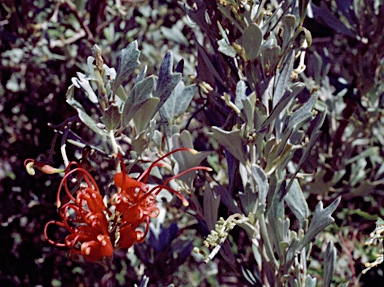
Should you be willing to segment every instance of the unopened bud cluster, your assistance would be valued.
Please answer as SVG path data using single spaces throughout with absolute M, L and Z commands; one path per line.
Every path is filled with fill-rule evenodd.
M 221 246 L 224 242 L 228 236 L 229 232 L 238 224 L 248 220 L 248 218 L 240 214 L 234 214 L 230 216 L 225 220 L 224 218 L 220 217 L 214 228 L 203 242 L 204 246 L 208 248 L 213 248 L 213 249 L 208 256 L 204 251 L 197 247 L 193 249 L 195 253 L 198 253 L 204 255 L 206 263 L 213 259 L 215 255 L 219 252 Z
M 231 220 L 226 220 L 222 217 L 221 216 L 215 226 L 215 229 L 210 232 L 210 233 L 204 241 L 204 245 L 208 248 L 212 247 L 216 247 L 218 245 L 223 243 L 227 237 L 228 236 L 228 232 L 234 228 L 236 224 Z

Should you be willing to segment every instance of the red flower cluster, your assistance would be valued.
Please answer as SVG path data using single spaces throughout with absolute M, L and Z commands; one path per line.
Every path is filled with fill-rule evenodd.
M 70 255 L 82 255 L 88 261 L 95 262 L 106 256 L 111 256 L 113 252 L 113 245 L 110 239 L 108 228 L 109 226 L 107 216 L 111 216 L 111 213 L 104 203 L 96 183 L 92 176 L 86 170 L 81 167 L 77 167 L 70 171 L 70 166 L 77 165 L 77 163 L 71 163 L 68 167 L 65 175 L 61 182 L 57 196 L 57 204 L 59 208 L 59 215 L 63 221 L 49 221 L 45 227 L 44 234 L 47 240 L 54 245 L 63 247 L 65 246 L 70 247 Z M 52 224 L 68 229 L 70 233 L 65 239 L 65 243 L 58 243 L 50 239 L 47 234 L 47 227 Z M 86 185 L 84 186 L 79 186 L 76 192 L 76 197 L 75 199 L 68 187 L 68 179 L 74 174 L 81 176 Z M 61 206 L 60 196 L 60 192 L 63 186 L 70 201 Z
M 87 261 L 94 262 L 112 256 L 114 248 L 129 248 L 136 242 L 143 242 L 149 231 L 149 219 L 159 216 L 159 209 L 156 205 L 156 197 L 161 190 L 165 189 L 177 195 L 182 201 L 184 206 L 188 206 L 188 201 L 177 191 L 167 186 L 170 181 L 191 171 L 198 170 L 210 170 L 209 168 L 200 166 L 194 167 L 169 178 L 161 185 L 151 187 L 146 183 L 153 168 L 157 166 L 161 166 L 160 161 L 172 154 L 181 151 L 196 152 L 187 148 L 179 148 L 168 153 L 154 162 L 142 173 L 138 179 L 134 179 L 126 174 L 126 169 L 122 158 L 119 154 L 122 171 L 114 175 L 114 181 L 119 190 L 112 196 L 110 201 L 111 205 L 115 206 L 113 214 L 103 201 L 95 181 L 88 171 L 81 167 L 76 163 L 72 163 L 67 167 L 65 175 L 60 185 L 57 197 L 57 201 L 61 221 L 51 221 L 46 224 L 44 234 L 49 242 L 57 246 L 70 248 L 70 255 L 82 255 Z M 56 225 L 66 229 L 71 233 L 65 238 L 64 243 L 58 243 L 50 239 L 46 233 L 49 225 Z M 68 188 L 68 179 L 74 175 L 84 181 L 78 185 L 74 192 Z M 60 195 L 63 186 L 65 191 L 68 202 L 61 206 Z M 140 228 L 143 224 L 145 225 L 144 232 Z M 71 171 L 72 166 L 77 166 Z

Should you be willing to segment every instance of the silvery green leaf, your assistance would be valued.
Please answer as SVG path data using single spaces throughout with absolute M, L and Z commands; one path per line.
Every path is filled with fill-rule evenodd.
M 326 113 L 325 111 L 322 112 L 317 114 L 314 120 L 313 129 L 308 145 L 306 146 L 304 154 L 302 155 L 298 164 L 297 165 L 295 173 L 292 176 L 292 178 L 287 186 L 287 188 L 286 192 L 291 188 L 289 187 L 293 184 L 293 180 L 296 176 L 299 171 L 307 160 L 310 155 L 312 149 L 316 143 L 321 133 L 320 129 L 324 121 Z
M 282 169 L 281 168 L 286 166 L 288 164 L 288 160 L 293 157 L 293 153 L 292 151 L 299 148 L 301 146 L 294 146 L 290 144 L 285 144 L 281 152 L 278 154 L 274 153 L 274 155 L 270 154 L 267 159 L 267 165 L 264 171 L 268 174 L 266 175 L 270 175 L 278 168 Z
M 137 111 L 151 96 L 152 91 L 154 86 L 154 79 L 151 75 L 135 85 L 132 89 L 129 94 L 126 102 L 125 102 L 122 114 L 122 125 L 123 127 L 127 126 L 129 122 Z
M 226 39 L 222 39 L 218 41 L 219 48 L 218 46 L 218 51 L 229 57 L 234 58 L 236 55 L 237 54 L 235 49 L 229 44 L 224 40 Z
M 139 73 L 141 74 L 138 74 L 135 80 L 135 84 L 136 84 L 140 82 L 145 78 L 147 70 L 147 66 L 145 66 L 141 72 Z
M 74 77 L 71 79 L 73 84 L 78 88 L 81 88 L 86 94 L 88 98 L 92 103 L 96 104 L 98 103 L 98 99 L 91 86 L 89 82 L 89 79 L 83 74 L 79 72 L 77 72 L 78 79 Z
M 245 98 L 242 102 L 244 113 L 246 117 L 246 121 L 248 129 L 250 130 L 254 129 L 254 124 L 255 120 L 254 119 L 255 115 L 256 103 L 256 93 L 254 92 L 252 92 L 249 96 Z M 256 115 L 257 117 L 257 113 L 256 111 Z
M 244 277 L 250 285 L 251 286 L 260 286 L 262 285 L 260 272 L 259 271 L 256 266 L 253 266 L 253 270 L 252 271 L 248 269 L 245 265 L 246 264 L 241 264 L 240 266 L 242 273 Z
M 294 56 L 294 52 L 292 51 L 290 55 L 291 56 L 288 56 L 286 61 L 284 62 L 282 70 L 276 76 L 276 81 L 274 86 L 273 103 L 273 107 L 277 107 L 276 106 L 285 95 L 285 90 L 287 89 L 290 78 L 290 75 L 293 69 Z
M 287 90 L 274 108 L 269 116 L 263 123 L 261 127 L 262 131 L 266 129 L 279 115 L 284 109 L 287 109 L 288 103 L 302 91 L 305 86 L 303 83 L 296 83 L 292 85 L 291 85 L 290 89 L 287 89 Z
M 217 127 L 212 127 L 212 132 L 213 130 L 212 136 L 222 145 L 235 157 L 242 163 L 245 164 L 246 158 L 243 150 L 243 146 L 242 139 L 240 134 L 240 130 L 225 131 Z
M 288 274 L 291 267 L 294 261 L 296 254 L 296 252 L 300 242 L 298 238 L 296 237 L 295 236 L 292 240 L 286 253 L 286 257 L 284 265 L 284 270 L 285 274 Z
M 242 45 L 249 60 L 254 61 L 252 60 L 256 59 L 259 54 L 259 50 L 263 39 L 263 34 L 261 30 L 257 24 L 253 23 L 252 23 L 245 29 L 242 38 Z
M 299 222 L 299 228 L 304 229 L 306 220 L 309 216 L 309 211 L 308 206 L 303 193 L 297 179 L 295 179 L 285 197 L 286 202 L 289 207 L 298 220 Z
M 126 48 L 122 50 L 117 62 L 117 69 L 116 78 L 113 85 L 113 91 L 116 91 L 118 87 L 124 83 L 134 71 L 139 64 L 139 58 L 140 52 L 137 47 L 137 42 L 135 41 L 131 43 L 126 47 Z
M 120 103 L 125 103 L 127 99 L 127 96 L 125 91 L 122 85 L 121 85 L 117 88 L 116 92 L 115 92 L 118 97 L 120 101 Z
M 237 83 L 236 88 L 236 93 L 235 102 L 234 102 L 237 108 L 240 110 L 243 108 L 243 104 L 242 101 L 246 99 L 246 91 L 247 87 L 245 81 L 241 80 Z
M 305 246 L 320 232 L 334 221 L 333 217 L 331 215 L 336 209 L 339 203 L 340 203 L 341 197 L 336 198 L 327 208 L 323 209 L 323 203 L 320 201 L 316 207 L 311 221 L 308 229 L 300 243 L 298 250 L 301 250 Z
M 145 129 L 152 118 L 159 102 L 159 98 L 152 97 L 152 98 L 147 99 L 136 112 L 133 117 L 133 120 L 135 124 L 137 134 L 138 133 L 140 133 Z
M 197 90 L 196 85 L 190 85 L 186 87 L 181 80 L 174 89 L 171 94 L 160 109 L 160 116 L 168 121 L 168 123 L 172 123 L 174 119 L 175 119 L 185 112 L 194 96 Z
M 375 157 L 379 156 L 380 148 L 378 147 L 373 146 L 369 147 L 357 155 L 345 161 L 345 165 L 346 165 L 357 162 L 358 160 L 363 159 L 367 157 Z
M 330 241 L 327 246 L 325 253 L 324 264 L 324 282 L 322 286 L 327 287 L 331 286 L 332 279 L 334 274 L 336 262 L 336 250 L 332 241 Z
M 87 114 L 81 104 L 72 97 L 70 96 L 73 95 L 73 91 L 71 91 L 73 87 L 73 85 L 71 85 L 68 90 L 67 93 L 67 98 L 66 102 L 74 108 L 75 108 L 81 121 L 88 127 L 96 133 L 102 136 L 107 136 L 107 133 L 103 130 L 98 127 L 96 122 Z
M 113 68 L 108 67 L 106 64 L 103 64 L 103 68 L 105 72 L 104 78 L 105 77 L 107 81 L 111 81 L 111 82 L 115 81 L 117 73 L 115 69 L 115 68 L 111 67 Z
M 284 16 L 283 20 L 284 24 L 283 43 L 283 51 L 284 49 L 284 48 L 289 46 L 291 42 L 291 39 L 294 33 L 295 29 L 296 22 L 296 18 L 295 16 L 291 14 L 288 14 Z
M 267 176 L 263 169 L 259 166 L 255 164 L 252 164 L 251 170 L 252 172 L 252 176 L 256 183 L 258 188 L 258 194 L 259 204 L 265 204 L 266 202 L 266 198 L 268 193 L 269 187 Z
M 147 139 L 147 132 L 144 130 L 139 133 L 131 140 L 131 144 L 133 148 L 133 149 L 137 154 L 141 154 L 143 152 L 147 145 L 148 140 Z
M 307 102 L 292 114 L 289 118 L 288 125 L 287 129 L 290 129 L 299 124 L 305 121 L 312 116 L 312 109 L 317 99 L 317 95 L 313 95 Z
M 188 45 L 189 42 L 181 31 L 181 27 L 177 27 L 181 25 L 177 25 L 177 24 L 172 27 L 173 28 L 168 28 L 164 26 L 161 26 L 160 29 L 161 32 L 167 40 L 169 40 L 179 44 Z
M 267 39 L 261 46 L 259 51 L 260 53 L 264 53 L 267 49 L 271 48 L 271 47 L 276 45 L 276 40 L 273 38 L 269 38 L 271 39 Z
M 180 73 L 172 73 L 173 67 L 173 55 L 171 51 L 167 52 L 162 61 L 160 68 L 156 89 L 154 93 L 156 97 L 160 98 L 160 103 L 159 101 L 158 110 L 163 105 L 177 85 L 180 81 L 182 76 Z
M 317 279 L 315 278 L 313 278 L 309 275 L 307 275 L 305 282 L 305 287 L 316 287 L 316 285 Z
M 93 63 L 95 59 L 93 58 L 95 57 L 90 56 L 87 58 L 87 62 L 88 72 L 89 73 L 88 76 L 92 79 L 97 79 L 95 78 L 94 67 Z
M 121 113 L 118 106 L 116 104 L 112 104 L 104 111 L 104 115 L 101 118 L 102 123 L 106 126 L 107 130 L 115 130 L 119 124 L 121 119 Z
M 209 230 L 214 230 L 216 222 L 217 222 L 218 218 L 218 210 L 220 202 L 220 196 L 216 195 L 212 190 L 208 182 L 205 182 L 205 188 L 204 192 L 203 203 L 204 219 L 207 224 Z

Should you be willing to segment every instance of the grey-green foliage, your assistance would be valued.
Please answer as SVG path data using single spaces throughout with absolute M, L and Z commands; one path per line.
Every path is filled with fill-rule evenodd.
M 222 201 L 234 214 L 227 219 L 244 228 L 250 239 L 254 244 L 252 248 L 257 264 L 254 270 L 261 270 L 261 275 L 250 276 L 253 272 L 242 266 L 242 271 L 250 284 L 269 286 L 316 286 L 316 279 L 311 277 L 306 271 L 307 259 L 310 255 L 312 241 L 318 233 L 333 222 L 332 214 L 340 202 L 339 197 L 323 209 L 323 202 L 319 202 L 312 216 L 297 176 L 310 154 L 320 134 L 320 128 L 325 118 L 325 110 L 316 108 L 317 94 L 298 79 L 305 69 L 304 60 L 306 49 L 311 43 L 311 35 L 302 25 L 309 1 L 300 1 L 298 8 L 296 0 L 282 3 L 271 13 L 266 13 L 264 0 L 259 6 L 255 2 L 243 7 L 236 1 L 228 1 L 226 5 L 217 4 L 223 18 L 217 26 L 216 46 L 222 59 L 220 65 L 214 65 L 207 54 L 202 53 L 200 59 L 218 82 L 225 82 L 224 104 L 231 109 L 235 119 L 232 126 L 225 122 L 225 127 L 212 127 L 210 135 L 230 153 L 234 159 L 228 160 L 229 182 L 233 186 L 219 188 Z M 325 286 L 330 286 L 334 268 L 335 252 L 331 242 L 326 253 L 327 264 L 324 265 L 326 277 Z M 197 5 L 197 12 L 190 8 L 189 14 L 203 29 L 207 29 L 198 11 L 204 7 Z M 292 228 L 286 212 L 287 206 L 298 221 L 298 228 Z M 225 67 L 229 61 L 231 65 L 226 72 L 221 72 L 218 67 Z M 210 259 L 217 252 L 216 247 L 208 257 Z M 215 15 L 206 12 L 205 16 L 210 15 L 214 19 Z M 225 25 L 227 19 L 233 25 Z M 303 97 L 306 87 L 309 92 Z M 208 82 L 211 79 L 202 74 Z M 229 234 L 223 233 L 224 239 Z M 240 35 L 236 39 L 233 35 Z M 295 64 L 297 58 L 299 63 Z
M 173 72 L 173 52 L 166 53 L 161 64 L 158 76 L 151 75 L 147 76 L 145 67 L 134 79 L 133 75 L 140 63 L 139 59 L 140 53 L 135 40 L 119 53 L 116 70 L 105 65 L 100 50 L 96 45 L 93 50 L 93 56 L 88 57 L 87 64 L 88 70 L 86 74 L 78 73 L 76 77 L 72 78 L 72 84 L 68 89 L 66 97 L 69 104 L 76 109 L 79 119 L 91 130 L 105 139 L 113 137 L 119 138 L 124 132 L 133 118 L 133 127 L 134 131 L 133 146 L 138 148 L 137 152 L 141 152 L 146 141 L 147 134 L 144 132 L 155 115 L 159 110 L 162 117 L 171 124 L 186 111 L 197 89 L 195 85 L 186 86 L 182 80 L 181 73 Z M 80 89 L 94 106 L 85 105 L 79 100 L 75 99 L 75 88 Z M 130 81 L 130 89 L 126 92 L 124 85 Z M 101 112 L 101 117 L 97 116 L 94 107 Z M 152 131 L 147 135 L 153 135 Z

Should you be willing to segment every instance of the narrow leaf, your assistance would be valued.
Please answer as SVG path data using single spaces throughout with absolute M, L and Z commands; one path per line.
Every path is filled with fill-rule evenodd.
M 336 250 L 332 241 L 330 241 L 327 246 L 325 253 L 324 264 L 324 282 L 323 287 L 327 287 L 331 286 L 332 279 L 334 274 L 336 262 Z
M 312 109 L 317 99 L 317 96 L 313 95 L 306 103 L 292 114 L 289 118 L 287 130 L 303 122 L 312 116 Z
M 294 56 L 294 52 L 291 53 L 291 54 L 284 63 L 281 72 L 276 75 L 276 81 L 274 86 L 273 103 L 273 107 L 274 107 L 279 103 L 281 98 L 286 94 L 284 93 L 288 86 L 288 84 L 290 77 L 291 72 L 293 69 Z
M 238 107 L 240 111 L 243 107 L 243 105 L 242 101 L 246 99 L 246 89 L 247 87 L 245 81 L 241 80 L 237 83 L 236 88 L 236 93 L 235 102 L 234 102 L 237 108 Z
M 216 222 L 217 222 L 218 218 L 218 210 L 220 202 L 220 196 L 216 195 L 212 190 L 208 182 L 205 182 L 205 188 L 203 201 L 204 219 L 207 224 L 209 230 L 214 230 Z
M 309 217 L 309 211 L 308 206 L 303 193 L 297 179 L 295 179 L 291 187 L 285 197 L 286 202 L 289 207 L 298 220 L 299 222 L 299 228 L 304 229 L 306 219 Z
M 269 187 L 267 176 L 263 169 L 259 166 L 255 164 L 253 164 L 251 168 L 253 178 L 255 181 L 257 185 L 258 189 L 258 194 L 259 204 L 265 204 L 266 202 L 266 198 L 268 193 Z
M 319 22 L 332 29 L 353 39 L 355 39 L 357 35 L 351 30 L 347 27 L 345 25 L 341 20 L 332 13 L 324 2 L 320 2 L 320 7 L 319 7 L 315 5 L 311 5 L 312 11 L 313 9 L 314 18 Z
M 287 90 L 274 108 L 269 116 L 263 123 L 261 127 L 262 131 L 266 129 L 279 115 L 283 110 L 287 108 L 289 102 L 300 93 L 305 86 L 303 83 L 296 83 L 291 86 L 291 90 Z

